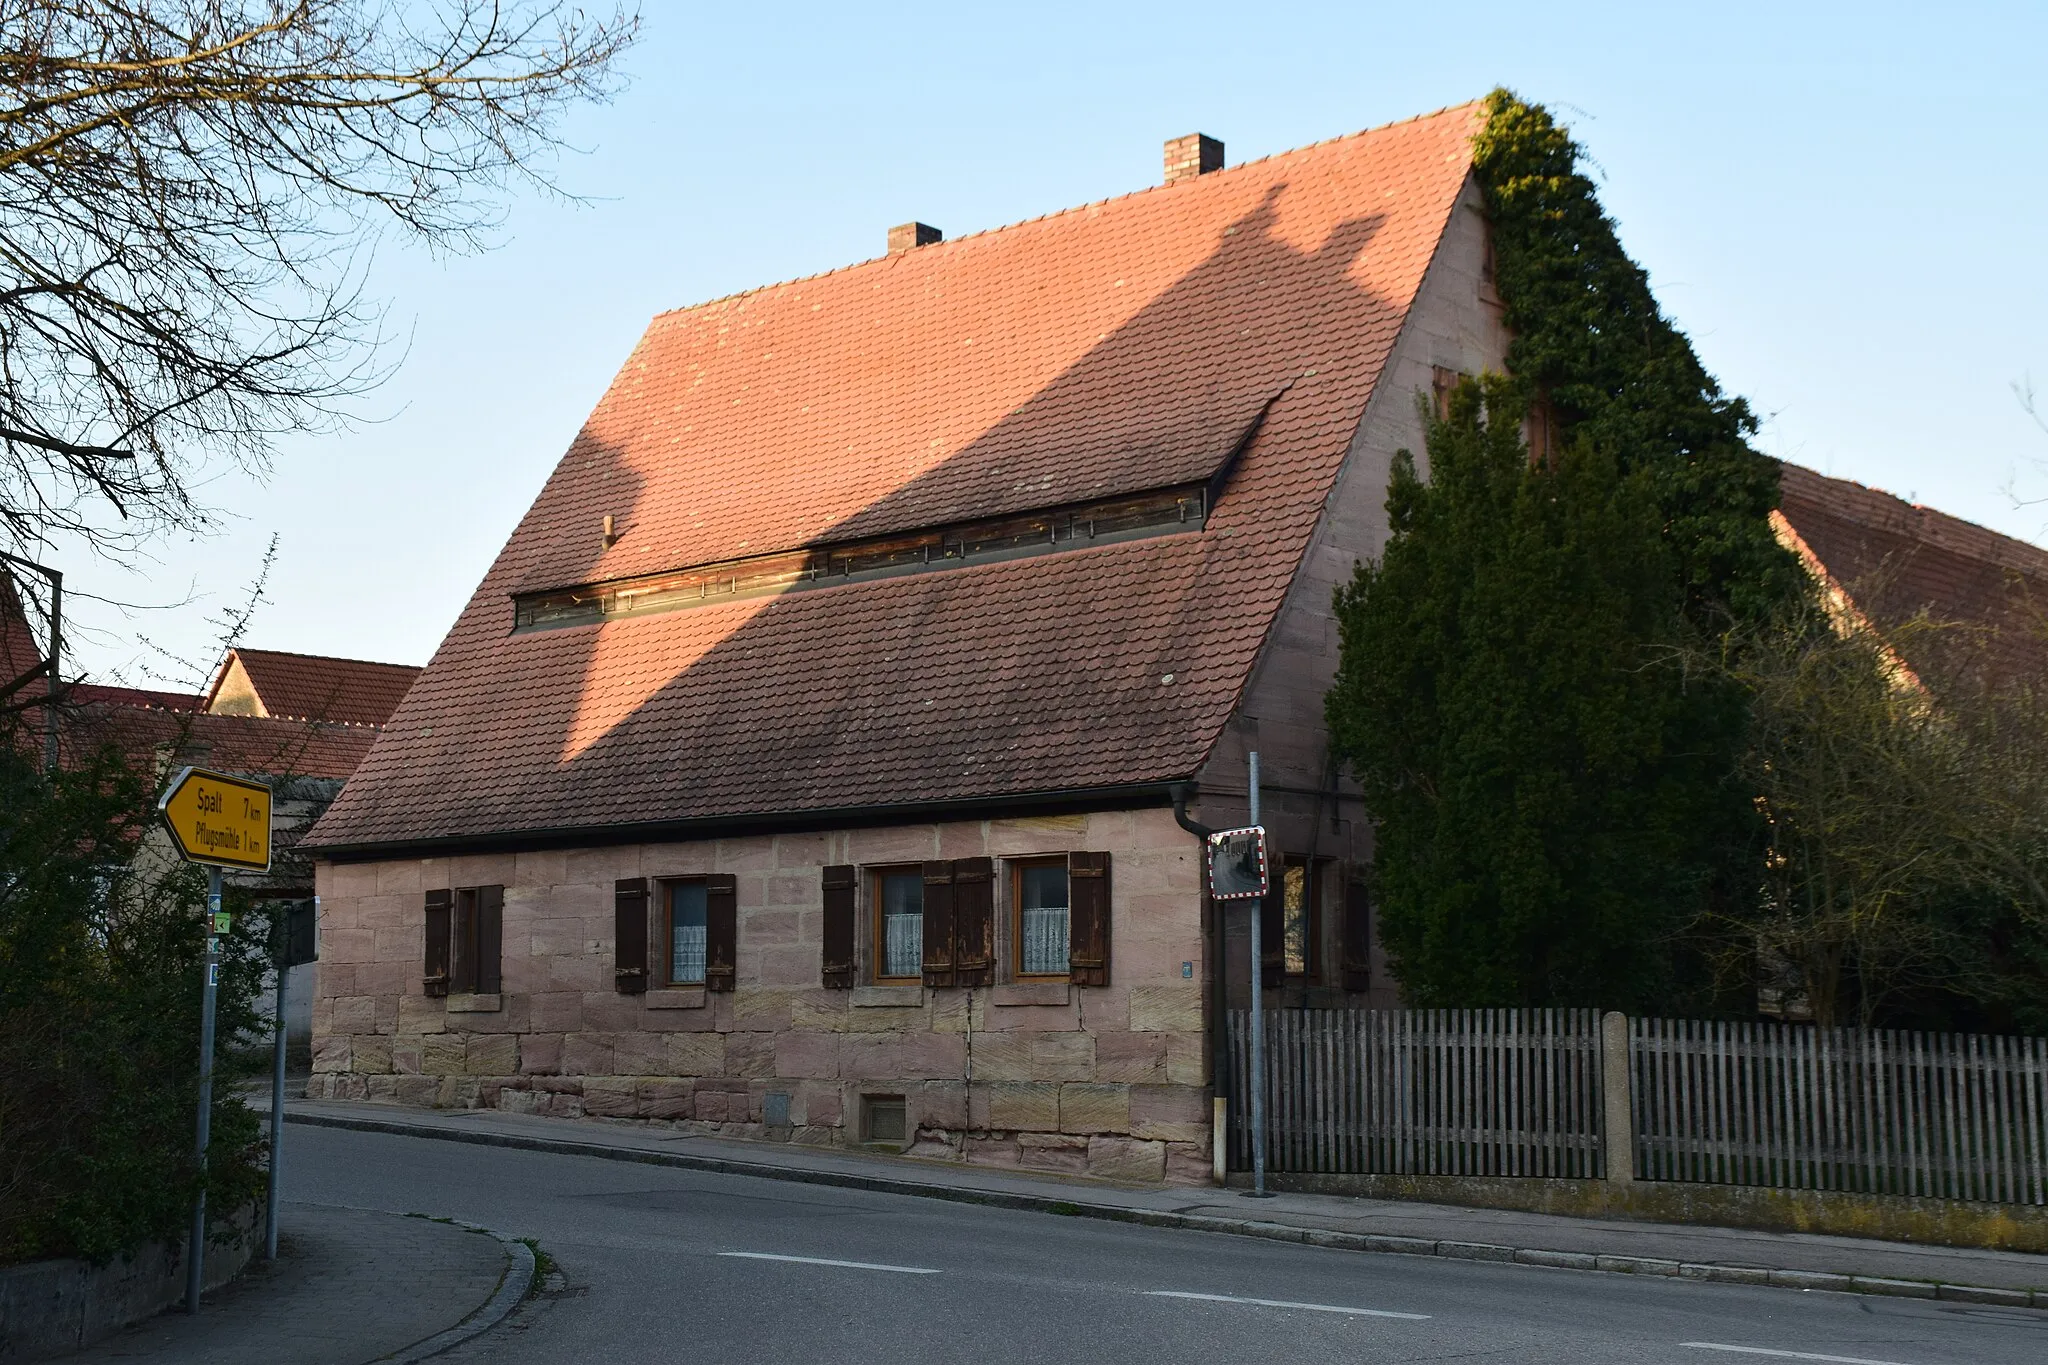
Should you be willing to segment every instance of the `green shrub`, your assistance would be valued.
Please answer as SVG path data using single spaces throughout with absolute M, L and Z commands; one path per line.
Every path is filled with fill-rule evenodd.
M 165 861 L 143 838 L 154 822 L 152 791 L 111 749 L 51 779 L 16 744 L 0 743 L 0 1264 L 71 1255 L 98 1263 L 145 1243 L 182 1234 L 201 1178 L 193 1156 L 204 943 L 205 874 L 199 869 Z M 204 1177 L 216 1221 L 238 1210 L 262 1185 L 260 1122 L 236 1093 L 252 1066 L 234 1044 L 261 1028 L 254 1003 L 263 975 L 263 925 L 240 916 L 222 945 L 210 1162 Z

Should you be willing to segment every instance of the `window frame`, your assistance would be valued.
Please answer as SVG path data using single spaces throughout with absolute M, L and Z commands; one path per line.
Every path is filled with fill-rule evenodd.
M 922 946 L 924 898 L 923 867 L 921 863 L 875 865 L 863 869 L 870 921 L 867 943 L 870 955 L 867 977 L 871 984 L 882 986 L 922 985 L 924 980 Z M 920 949 L 917 968 L 909 975 L 885 976 L 886 952 L 886 907 L 883 892 L 884 880 L 893 876 L 909 876 L 917 882 L 919 899 Z
M 1016 984 L 1054 984 L 1071 981 L 1073 892 L 1069 860 L 1066 854 L 1052 854 L 1005 859 L 1008 906 L 1005 917 L 1010 948 L 1009 979 Z M 1023 880 L 1026 869 L 1056 866 L 1066 875 L 1069 948 L 1067 969 L 1057 973 L 1028 973 L 1024 971 Z
M 500 883 L 448 887 L 448 926 L 447 979 L 441 996 L 490 996 L 502 993 L 504 952 L 502 919 L 504 885 Z M 490 990 L 484 990 L 486 981 L 483 922 L 486 892 L 494 892 L 498 917 L 496 962 L 492 963 L 488 974 Z
M 651 910 L 652 928 L 648 950 L 649 960 L 649 988 L 656 990 L 707 989 L 709 970 L 709 874 L 683 874 L 654 878 L 653 883 L 657 891 Z M 673 976 L 673 893 L 675 888 L 688 885 L 703 887 L 706 893 L 706 932 L 707 936 L 705 974 L 695 981 L 676 981 Z
M 1321 890 L 1322 874 L 1333 860 L 1298 854 L 1283 854 L 1281 860 L 1281 976 L 1311 985 L 1320 982 L 1325 964 L 1322 940 L 1324 919 Z M 1291 969 L 1288 962 L 1286 904 L 1286 873 L 1295 866 L 1303 869 L 1304 911 L 1302 967 L 1299 971 Z

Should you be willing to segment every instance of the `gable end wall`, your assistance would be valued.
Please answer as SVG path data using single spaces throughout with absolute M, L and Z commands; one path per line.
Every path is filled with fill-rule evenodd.
M 1354 784 L 1329 772 L 1323 702 L 1336 670 L 1340 645 L 1333 594 L 1352 579 L 1355 564 L 1380 556 L 1388 538 L 1385 495 L 1395 452 L 1408 448 L 1427 472 L 1418 399 L 1430 396 L 1436 367 L 1472 375 L 1505 369 L 1506 333 L 1497 296 L 1485 274 L 1488 232 L 1477 182 L 1469 177 L 1381 379 L 1374 390 L 1295 580 L 1262 650 L 1242 702 L 1200 776 L 1200 819 L 1222 828 L 1247 821 L 1246 776 L 1248 752 L 1261 753 L 1262 821 L 1270 831 L 1274 853 L 1310 854 L 1332 860 L 1319 888 L 1325 905 L 1318 953 L 1335 981 L 1337 917 L 1344 861 L 1369 861 L 1373 838 Z M 1249 910 L 1233 916 L 1226 953 L 1235 1008 L 1248 1004 Z M 1375 944 L 1372 992 L 1353 1003 L 1392 1007 L 1399 1000 Z M 1313 1004 L 1343 1004 L 1326 987 L 1312 992 Z M 1298 1001 L 1301 991 L 1292 988 L 1270 1004 Z

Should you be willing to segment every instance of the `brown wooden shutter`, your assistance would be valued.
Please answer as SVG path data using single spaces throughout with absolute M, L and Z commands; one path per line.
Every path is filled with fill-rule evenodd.
M 956 860 L 953 864 L 953 882 L 955 946 L 954 959 L 956 984 L 970 986 L 994 984 L 994 863 L 989 857 Z
M 1078 985 L 1103 986 L 1110 985 L 1111 937 L 1110 853 L 1106 852 L 1073 852 L 1068 855 L 1070 910 L 1069 955 L 1071 983 Z
M 502 885 L 479 887 L 476 894 L 476 954 L 475 991 L 485 994 L 499 993 L 502 988 L 502 922 L 504 889 Z
M 730 874 L 717 874 L 706 878 L 706 921 L 707 927 L 705 987 L 712 992 L 732 992 L 736 984 L 737 916 L 736 907 L 736 878 Z
M 632 994 L 644 993 L 649 986 L 648 884 L 645 878 L 620 879 L 615 882 L 615 987 L 618 992 Z
M 455 994 L 470 994 L 476 991 L 477 969 L 476 919 L 477 893 L 475 888 L 457 888 L 453 896 L 453 912 L 451 918 L 451 965 L 449 991 Z
M 1346 881 L 1343 894 L 1341 944 L 1343 988 L 1348 991 L 1364 991 L 1370 987 L 1370 906 L 1368 890 L 1363 881 L 1352 878 Z
M 444 889 L 425 892 L 425 922 L 423 990 L 430 997 L 446 996 L 449 992 L 451 957 L 451 891 Z
M 852 865 L 830 865 L 823 868 L 823 922 L 822 983 L 825 988 L 848 989 L 854 985 L 854 960 L 857 872 Z
M 922 964 L 924 986 L 941 987 L 955 985 L 954 898 L 954 864 L 949 861 L 931 861 L 923 864 Z
M 1262 984 L 1267 989 L 1282 987 L 1285 979 L 1285 906 L 1286 884 L 1284 859 L 1276 856 L 1271 858 L 1269 890 L 1261 906 L 1261 930 L 1260 959 L 1262 967 Z

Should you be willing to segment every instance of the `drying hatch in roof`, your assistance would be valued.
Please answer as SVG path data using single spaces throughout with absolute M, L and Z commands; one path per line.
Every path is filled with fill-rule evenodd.
M 513 597 L 515 634 L 674 611 L 725 601 L 1061 551 L 1092 545 L 1202 529 L 1212 500 L 1212 486 L 1200 483 L 889 536 L 878 536 L 788 552 L 727 560 L 670 571 Z

